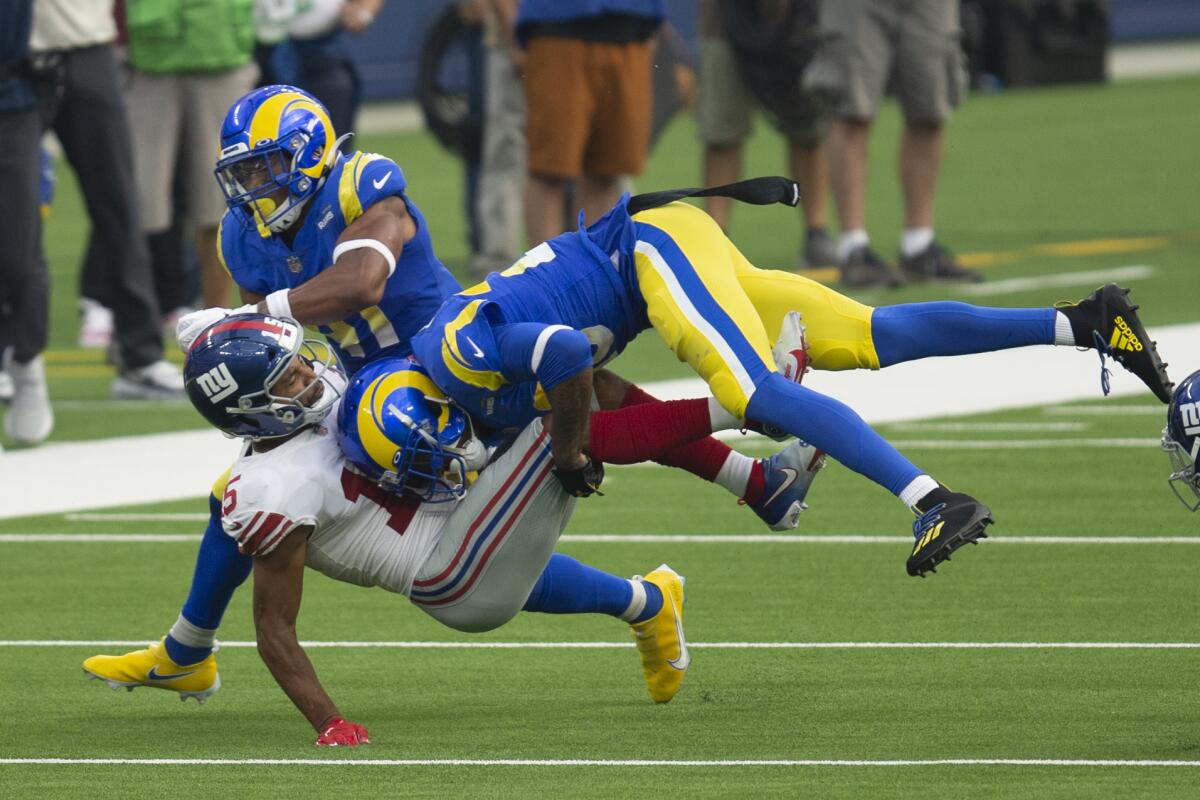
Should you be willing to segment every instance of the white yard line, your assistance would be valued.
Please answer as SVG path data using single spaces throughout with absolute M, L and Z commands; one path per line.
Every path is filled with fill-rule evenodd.
M 740 534 L 567 534 L 557 540 L 563 544 L 582 543 L 628 544 L 633 543 L 685 544 L 740 544 L 837 545 L 854 545 L 912 543 L 912 537 L 905 535 L 832 535 Z M 45 543 L 192 543 L 200 541 L 201 536 L 196 534 L 144 533 L 131 534 L 109 533 L 0 533 L 0 544 Z M 1002 535 L 987 538 L 984 544 L 1037 545 L 1200 545 L 1200 536 L 1074 536 Z
M 69 522 L 114 521 L 207 521 L 210 514 L 191 512 L 170 513 L 152 512 L 107 513 L 69 513 L 64 515 L 64 519 Z
M 312 759 L 130 758 L 0 758 L 0 765 L 29 765 L 244 766 L 387 767 L 524 767 L 684 767 L 701 768 L 724 767 L 920 767 L 924 766 L 1067 767 L 1137 768 L 1154 767 L 1200 767 L 1200 761 L 1143 759 L 1016 759 L 994 758 L 892 759 L 679 759 L 470 759 L 462 758 L 440 759 Z
M 846 642 L 687 642 L 690 648 L 720 650 L 919 650 L 939 649 L 960 650 L 1022 650 L 1045 649 L 1080 650 L 1200 650 L 1200 642 L 868 642 Z M 632 640 L 615 642 L 589 641 L 566 642 L 418 641 L 300 641 L 303 647 L 309 649 L 427 649 L 444 650 L 475 649 L 525 650 L 626 649 L 636 647 Z M 0 648 L 93 647 L 141 647 L 147 645 L 149 638 L 137 640 L 0 640 Z M 247 649 L 258 647 L 255 641 L 218 641 L 221 649 Z
M 993 280 L 982 283 L 965 285 L 956 287 L 957 294 L 972 297 L 986 297 L 1040 289 L 1080 286 L 1092 287 L 1112 282 L 1123 282 L 1151 277 L 1155 271 L 1153 267 L 1145 265 L 1129 265 L 1110 269 L 1063 272 L 1049 275 Z
M 1042 409 L 1043 413 L 1052 415 L 1085 416 L 1153 416 L 1165 418 L 1165 407 L 1161 405 L 1140 405 L 1106 405 L 1084 406 L 1052 406 Z
M 892 423 L 887 427 L 891 430 L 901 431 L 940 432 L 1007 432 L 1074 432 L 1086 430 L 1091 427 L 1090 423 L 1062 421 L 1063 422 L 922 422 Z

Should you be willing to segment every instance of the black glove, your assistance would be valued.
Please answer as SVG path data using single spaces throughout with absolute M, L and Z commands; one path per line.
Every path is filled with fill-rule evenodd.
M 571 469 L 557 467 L 552 471 L 568 494 L 575 497 L 585 497 L 595 494 L 603 496 L 599 489 L 604 477 L 603 463 L 593 460 L 589 457 L 586 464 L 580 467 Z

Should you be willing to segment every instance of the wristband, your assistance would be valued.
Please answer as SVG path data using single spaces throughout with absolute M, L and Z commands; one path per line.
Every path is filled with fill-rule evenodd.
M 265 301 L 267 309 L 269 315 L 280 318 L 294 319 L 290 306 L 289 295 L 290 289 L 283 289 L 271 293 L 266 296 Z
M 333 252 L 333 260 L 335 264 L 341 256 L 347 252 L 358 249 L 371 249 L 383 256 L 388 265 L 388 278 L 394 273 L 396 265 L 396 258 L 390 249 L 381 241 L 373 239 L 357 239 L 345 241 L 337 245 Z

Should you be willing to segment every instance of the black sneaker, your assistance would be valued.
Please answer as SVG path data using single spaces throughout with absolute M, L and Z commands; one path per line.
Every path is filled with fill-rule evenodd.
M 800 260 L 800 266 L 804 268 L 827 267 L 838 264 L 836 243 L 825 227 L 814 227 L 807 230 L 806 238 Z
M 894 288 L 903 285 L 905 281 L 897 274 L 868 246 L 862 246 L 851 252 L 841 268 L 841 284 L 847 287 L 858 288 Z
M 908 279 L 916 282 L 929 281 L 961 282 L 974 283 L 984 281 L 984 276 L 977 271 L 963 267 L 950 250 L 941 245 L 936 241 L 932 241 L 925 249 L 910 257 L 900 256 L 899 263 L 902 272 Z
M 986 538 L 985 527 L 994 522 L 989 508 L 968 495 L 951 491 L 942 485 L 925 496 L 918 505 L 919 518 L 913 524 L 915 544 L 906 564 L 908 575 L 923 578 L 927 572 L 934 572 L 937 564 L 950 560 L 951 553 L 968 543 L 976 544 L 978 539 Z
M 1128 297 L 1130 291 L 1115 284 L 1108 284 L 1098 289 L 1076 304 L 1059 304 L 1056 309 L 1066 316 L 1071 325 L 1076 346 L 1098 350 L 1101 360 L 1101 381 L 1104 394 L 1109 392 L 1108 372 L 1104 367 L 1104 356 L 1109 356 L 1143 381 L 1162 402 L 1171 403 L 1173 385 L 1167 376 L 1166 365 L 1158 355 L 1155 342 L 1149 339 L 1145 328 L 1137 314 L 1138 306 L 1131 304 Z

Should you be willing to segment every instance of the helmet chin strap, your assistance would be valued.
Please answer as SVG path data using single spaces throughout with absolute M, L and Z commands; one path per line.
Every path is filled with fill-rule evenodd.
M 277 218 L 271 221 L 267 227 L 270 232 L 278 234 L 287 230 L 297 221 L 312 195 L 302 200 L 293 204 L 286 212 Z

